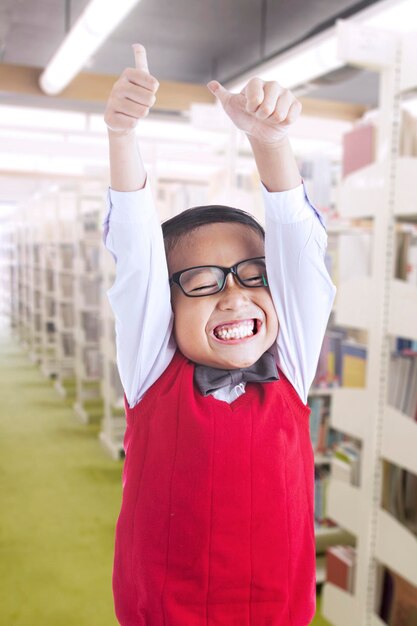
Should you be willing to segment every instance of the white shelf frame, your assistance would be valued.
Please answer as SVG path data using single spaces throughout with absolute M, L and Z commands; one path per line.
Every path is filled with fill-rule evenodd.
M 322 613 L 334 626 L 358 624 L 369 626 L 382 626 L 383 622 L 377 617 L 378 591 L 377 563 L 387 566 L 417 586 L 417 538 L 381 507 L 382 461 L 386 459 L 416 473 L 417 424 L 387 405 L 389 373 L 390 345 L 393 335 L 417 339 L 417 289 L 393 278 L 397 220 L 417 221 L 417 199 L 409 182 L 417 178 L 417 159 L 398 158 L 400 98 L 403 90 L 417 87 L 417 38 L 376 32 L 374 37 L 364 36 L 362 41 L 367 43 L 361 49 L 361 27 L 356 24 L 354 33 L 348 23 L 340 22 L 339 27 L 340 53 L 345 62 L 380 72 L 380 109 L 377 154 L 375 163 L 351 174 L 343 181 L 339 197 L 339 214 L 345 218 L 371 218 L 373 222 L 372 275 L 359 278 L 338 286 L 337 310 L 337 324 L 366 330 L 368 334 L 367 385 L 364 390 L 335 390 L 332 395 L 332 426 L 360 439 L 363 445 L 362 451 L 361 486 L 355 487 L 332 480 L 328 492 L 328 515 L 340 525 L 356 535 L 357 542 L 356 579 L 353 595 L 326 582 L 323 590 Z

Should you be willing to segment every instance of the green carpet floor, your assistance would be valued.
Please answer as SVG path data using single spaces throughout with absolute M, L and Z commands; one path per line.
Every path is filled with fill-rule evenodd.
M 115 525 L 121 502 L 121 479 L 122 461 L 115 462 L 106 454 L 98 440 L 98 427 L 86 426 L 78 422 L 72 410 L 58 395 L 51 381 L 46 379 L 12 338 L 8 328 L 0 325 L 0 489 L 1 493 L 0 534 L 0 623 L 5 626 L 117 626 L 113 608 L 111 580 Z M 331 626 L 317 614 L 312 626 Z

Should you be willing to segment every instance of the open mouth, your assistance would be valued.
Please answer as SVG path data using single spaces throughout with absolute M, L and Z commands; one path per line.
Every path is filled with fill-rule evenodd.
M 247 319 L 245 320 L 241 320 L 219 325 L 214 328 L 213 331 L 215 338 L 221 341 L 239 341 L 250 338 L 258 333 L 261 325 L 261 321 L 257 319 Z

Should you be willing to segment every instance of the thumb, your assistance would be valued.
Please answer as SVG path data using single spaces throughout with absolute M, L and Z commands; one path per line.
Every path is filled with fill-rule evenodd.
M 207 86 L 212 93 L 213 93 L 223 106 L 227 103 L 230 98 L 232 94 L 226 89 L 217 81 L 213 80 L 208 83 Z
M 146 50 L 144 46 L 140 44 L 134 44 L 132 46 L 135 58 L 135 63 L 136 69 L 140 69 L 149 73 L 149 69 L 148 67 Z

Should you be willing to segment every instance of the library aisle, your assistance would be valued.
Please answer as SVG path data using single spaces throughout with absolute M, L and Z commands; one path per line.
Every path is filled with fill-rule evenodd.
M 122 461 L 115 461 L 105 452 L 98 439 L 98 426 L 82 424 L 75 419 L 73 409 L 56 394 L 52 380 L 45 378 L 10 334 L 7 322 L 0 322 L 0 378 L 2 382 L 2 397 L 0 427 L 0 474 L 2 498 L 0 565 L 1 589 L 0 594 L 1 624 L 17 626 L 116 626 L 111 588 L 114 528 L 120 503 Z M 318 598 L 318 610 L 311 626 L 330 626 L 319 614 L 320 598 Z
M 1 624 L 18 626 L 116 626 L 111 589 L 111 576 L 114 529 L 121 497 L 121 463 L 110 459 L 98 442 L 97 426 L 82 424 L 75 419 L 72 407 L 64 403 L 54 389 L 52 380 L 45 378 L 12 338 L 6 325 L 2 324 L 0 331 L 0 376 L 2 388 L 0 448 L 1 452 L 0 469 L 2 498 L 0 567 L 2 584 L 0 594 Z

